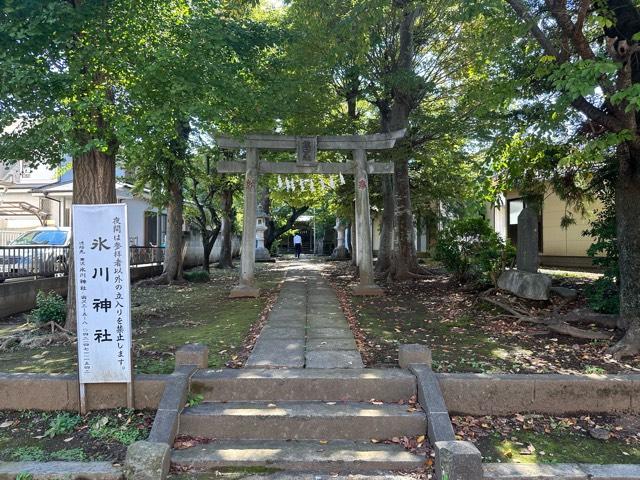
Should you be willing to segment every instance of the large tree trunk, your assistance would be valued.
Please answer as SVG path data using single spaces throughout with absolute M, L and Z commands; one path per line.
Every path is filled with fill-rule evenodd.
M 390 175 L 383 175 L 382 181 L 383 209 L 381 222 L 380 243 L 375 269 L 376 273 L 383 273 L 389 271 L 391 267 L 391 261 L 393 249 L 393 240 L 395 209 L 395 204 L 393 183 L 393 177 Z
M 618 358 L 640 354 L 640 145 L 620 145 L 618 152 L 619 169 L 616 192 L 617 237 L 619 250 L 620 284 L 620 328 L 626 329 L 626 334 L 620 342 L 611 349 L 612 353 Z
M 221 234 L 222 234 L 220 255 L 217 267 L 220 268 L 233 268 L 232 234 L 232 219 L 233 193 L 231 189 L 226 189 L 222 191 L 221 200 Z
M 219 233 L 219 228 L 212 232 L 208 231 L 201 231 L 203 251 L 203 256 L 202 269 L 207 272 L 211 271 L 210 270 L 210 258 L 212 250 Z
M 115 156 L 94 149 L 85 154 L 73 158 L 73 204 L 108 204 L 117 202 L 115 186 Z M 72 249 L 70 248 L 68 268 L 68 281 L 67 314 L 65 325 L 65 329 L 75 332 L 77 328 L 75 297 L 75 280 Z
M 393 277 L 397 280 L 402 280 L 410 278 L 418 271 L 418 263 L 417 254 L 414 241 L 414 226 L 411 201 L 408 161 L 408 152 L 401 145 L 399 151 L 400 155 L 395 156 L 394 161 L 394 183 L 396 203 L 395 220 L 395 228 L 397 243 L 397 248 L 394 252 L 393 259 Z
M 170 284 L 174 282 L 183 280 L 183 246 L 184 242 L 183 237 L 183 195 L 182 186 L 179 181 L 172 180 L 169 185 L 170 200 L 167 206 L 167 243 L 165 251 L 164 269 L 162 274 L 163 280 Z

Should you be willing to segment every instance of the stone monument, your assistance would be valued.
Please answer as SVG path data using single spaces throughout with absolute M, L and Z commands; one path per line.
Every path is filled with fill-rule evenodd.
M 274 260 L 271 258 L 269 250 L 265 248 L 264 241 L 264 234 L 268 227 L 267 227 L 266 223 L 269 217 L 264 211 L 262 205 L 258 203 L 256 213 L 256 240 L 255 261 L 260 262 L 270 262 Z
M 517 232 L 517 248 L 516 261 L 517 269 L 524 272 L 537 273 L 539 266 L 539 219 L 538 212 L 533 208 L 527 206 L 522 211 L 518 217 Z
M 516 263 L 517 269 L 508 270 L 503 273 L 498 280 L 498 287 L 523 298 L 534 300 L 549 300 L 551 281 L 550 276 L 538 273 L 539 263 L 539 219 L 537 209 L 526 206 L 518 217 L 516 255 Z

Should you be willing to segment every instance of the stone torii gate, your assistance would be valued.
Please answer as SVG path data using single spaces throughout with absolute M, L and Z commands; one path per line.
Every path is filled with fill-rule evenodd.
M 241 139 L 223 135 L 216 138 L 217 145 L 223 149 L 242 149 L 246 151 L 246 161 L 220 161 L 216 170 L 221 173 L 245 173 L 244 192 L 244 214 L 240 282 L 231 292 L 230 297 L 257 297 L 260 291 L 255 287 L 254 268 L 255 260 L 256 190 L 259 174 L 350 174 L 355 175 L 356 239 L 356 258 L 359 269 L 359 283 L 353 290 L 354 295 L 369 296 L 383 294 L 383 290 L 374 283 L 374 279 L 368 174 L 393 174 L 393 163 L 367 162 L 367 151 L 392 149 L 396 141 L 404 136 L 405 130 L 384 134 L 336 136 L 318 136 L 249 135 Z M 269 162 L 258 159 L 260 150 L 289 151 L 297 151 L 297 162 Z M 318 150 L 335 151 L 352 151 L 353 161 L 341 163 L 321 163 L 316 160 Z

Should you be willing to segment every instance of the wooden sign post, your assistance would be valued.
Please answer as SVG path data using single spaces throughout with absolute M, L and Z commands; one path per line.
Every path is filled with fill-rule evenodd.
M 110 204 L 106 205 L 73 205 L 73 233 L 79 379 L 80 393 L 80 411 L 84 415 L 87 411 L 86 385 L 100 383 L 123 383 L 127 385 L 127 402 L 129 409 L 134 407 L 132 376 L 129 245 L 127 223 L 127 208 L 125 204 Z

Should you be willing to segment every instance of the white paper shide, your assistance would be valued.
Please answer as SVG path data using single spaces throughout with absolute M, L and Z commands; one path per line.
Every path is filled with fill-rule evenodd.
M 127 383 L 131 381 L 131 335 L 129 255 L 126 204 L 110 204 L 106 205 L 73 205 L 73 233 L 75 284 L 77 319 L 79 373 L 80 383 Z

